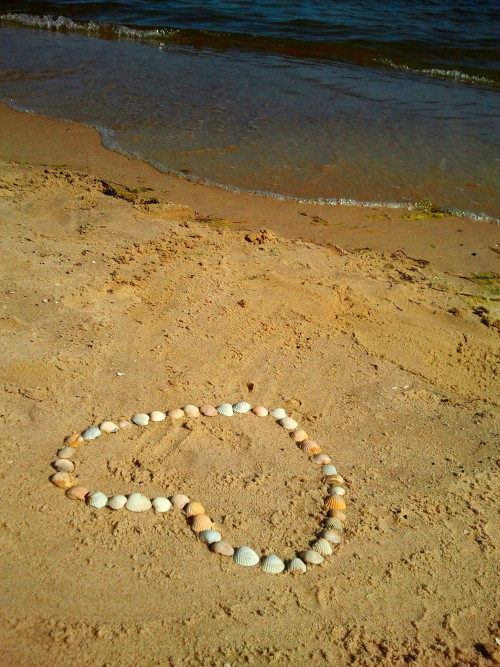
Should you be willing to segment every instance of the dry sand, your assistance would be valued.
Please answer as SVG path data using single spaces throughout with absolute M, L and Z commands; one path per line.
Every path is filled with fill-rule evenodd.
M 2 455 L 0 663 L 4 666 L 61 665 L 86 666 L 309 665 L 488 665 L 500 663 L 498 608 L 496 604 L 497 493 L 499 296 L 498 291 L 498 226 L 453 218 L 404 220 L 405 211 L 321 208 L 234 195 L 159 174 L 147 165 L 103 150 L 94 131 L 1 109 L 0 156 L 1 281 Z M 285 408 L 331 456 L 347 483 L 346 539 L 324 563 L 301 576 L 267 575 L 257 568 L 243 568 L 212 554 L 196 539 L 179 512 L 135 514 L 92 509 L 68 498 L 48 481 L 56 451 L 67 434 L 107 419 L 176 406 L 239 400 Z M 228 542 L 288 558 L 308 545 L 317 531 L 325 490 L 319 471 L 272 420 L 246 416 L 160 423 L 101 438 L 79 447 L 75 460 L 81 484 L 109 493 L 141 491 L 151 497 L 180 491 L 203 503 Z M 313 214 L 330 223 L 314 225 Z

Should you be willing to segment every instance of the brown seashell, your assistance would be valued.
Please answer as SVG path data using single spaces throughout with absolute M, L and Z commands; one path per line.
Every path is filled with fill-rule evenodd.
M 183 509 L 190 501 L 189 497 L 185 496 L 187 495 L 177 493 L 173 495 L 170 499 L 171 502 L 173 506 L 177 509 Z
M 346 517 L 345 513 L 338 509 L 332 509 L 328 510 L 327 515 L 329 517 L 335 517 L 344 522 L 345 522 L 346 518 Z
M 321 449 L 318 444 L 314 441 L 309 439 L 305 439 L 307 440 L 302 441 L 300 445 L 301 449 L 308 455 L 315 455 L 320 453 Z
M 65 494 L 68 498 L 73 499 L 84 500 L 89 491 L 86 487 L 80 486 L 72 486 L 66 490 Z
M 213 417 L 218 415 L 216 408 L 213 405 L 205 404 L 200 407 L 200 411 L 202 415 L 206 416 Z
M 331 461 L 330 457 L 326 454 L 322 453 L 321 453 L 314 455 L 312 458 L 312 462 L 318 465 L 325 465 L 330 463 Z
M 328 484 L 336 485 L 337 484 L 341 485 L 345 482 L 341 475 L 337 474 L 329 476 L 325 478 L 325 480 Z
M 298 442 L 303 442 L 303 441 L 308 439 L 308 435 L 305 430 L 301 429 L 298 429 L 291 432 L 290 435 L 293 441 Z
M 68 446 L 77 447 L 82 443 L 84 439 L 83 438 L 79 433 L 73 433 L 65 438 L 64 441 L 64 445 Z
M 204 514 L 205 510 L 201 504 L 195 501 L 192 501 L 187 504 L 184 509 L 185 512 L 188 517 L 192 517 Z
M 342 497 L 334 495 L 329 497 L 325 502 L 325 509 L 329 510 L 333 509 L 342 510 L 346 510 L 346 505 Z
M 205 514 L 198 514 L 192 519 L 191 526 L 194 532 L 199 533 L 203 531 L 210 530 L 213 526 L 211 519 Z
M 230 557 L 234 555 L 234 548 L 228 543 L 223 541 L 219 541 L 211 544 L 209 548 L 214 553 L 221 555 Z
M 167 413 L 168 416 L 174 419 L 179 419 L 186 416 L 184 412 L 181 408 L 176 408 L 169 410 Z
M 67 489 L 75 485 L 76 481 L 76 477 L 72 473 L 68 472 L 58 472 L 50 477 L 50 481 L 56 486 L 63 489 Z

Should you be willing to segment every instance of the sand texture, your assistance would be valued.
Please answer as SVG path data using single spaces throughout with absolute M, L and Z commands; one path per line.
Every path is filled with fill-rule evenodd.
M 1 665 L 145 666 L 336 665 L 492 665 L 500 662 L 496 603 L 497 493 L 499 295 L 495 276 L 453 275 L 428 259 L 390 248 L 386 252 L 287 238 L 271 225 L 240 230 L 203 215 L 184 199 L 155 202 L 147 190 L 132 192 L 83 171 L 4 161 L 0 165 L 2 386 L 1 625 Z M 94 509 L 69 499 L 49 482 L 50 465 L 65 436 L 107 419 L 186 405 L 241 401 L 283 408 L 321 445 L 346 480 L 347 517 L 345 539 L 325 561 L 302 576 L 267 575 L 258 568 L 242 568 L 210 552 L 194 535 L 180 511 L 136 513 Z M 162 422 L 102 437 L 79 447 L 74 459 L 80 484 L 109 494 L 139 491 L 151 497 L 182 492 L 201 502 L 227 541 L 288 559 L 315 539 L 327 490 L 319 471 L 272 419 L 241 415 Z M 498 263 L 498 252 L 484 249 L 489 268 Z

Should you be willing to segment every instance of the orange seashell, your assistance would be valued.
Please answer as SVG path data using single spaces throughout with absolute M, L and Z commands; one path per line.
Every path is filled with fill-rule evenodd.
M 213 524 L 210 518 L 205 514 L 197 514 L 192 520 L 191 526 L 194 532 L 198 533 L 204 531 L 212 529 Z
M 305 430 L 300 429 L 296 429 L 298 430 L 295 430 L 290 433 L 290 437 L 296 442 L 303 442 L 303 441 L 308 439 L 308 435 Z
M 68 472 L 58 472 L 50 477 L 50 481 L 56 486 L 63 489 L 67 489 L 76 485 L 76 477 L 72 473 Z
M 328 484 L 337 485 L 341 485 L 345 482 L 341 475 L 337 474 L 329 476 L 325 478 L 325 480 Z
M 201 504 L 195 501 L 192 501 L 187 504 L 184 509 L 187 516 L 192 517 L 204 514 L 205 510 Z
M 84 500 L 89 490 L 85 487 L 81 486 L 73 486 L 67 489 L 65 494 L 68 498 L 73 499 Z
M 82 443 L 84 439 L 83 438 L 79 433 L 73 433 L 65 438 L 64 441 L 64 445 L 68 446 L 77 447 Z
M 307 440 L 302 441 L 300 445 L 301 449 L 308 455 L 315 455 L 320 453 L 321 449 L 318 444 L 314 441 L 309 439 L 305 439 Z
M 344 522 L 345 522 L 346 518 L 346 515 L 341 510 L 337 509 L 332 509 L 328 510 L 327 515 L 329 517 L 335 517 Z
M 346 505 L 342 497 L 334 495 L 328 498 L 325 503 L 325 509 L 329 510 L 331 509 L 344 510 L 346 509 Z

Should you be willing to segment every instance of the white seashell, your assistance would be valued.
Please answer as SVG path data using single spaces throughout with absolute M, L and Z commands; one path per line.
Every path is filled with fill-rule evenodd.
M 328 493 L 331 495 L 344 496 L 346 492 L 345 493 L 345 489 L 339 486 L 330 486 L 328 489 Z
M 311 458 L 312 462 L 318 465 L 325 465 L 330 464 L 331 460 L 329 456 L 323 453 L 320 453 L 315 455 Z
M 90 493 L 87 497 L 87 504 L 92 507 L 100 509 L 106 506 L 108 498 L 104 493 L 97 491 Z
M 230 417 L 234 414 L 232 405 L 228 403 L 224 403 L 216 407 L 217 412 L 221 415 Z
M 344 529 L 342 522 L 339 518 L 335 517 L 328 517 L 324 522 L 325 529 L 334 531 L 338 533 L 342 533 Z
M 276 419 L 282 419 L 286 417 L 286 411 L 282 408 L 278 408 L 271 410 L 270 415 Z
M 307 569 L 306 565 L 300 558 L 296 557 L 287 562 L 286 569 L 289 572 L 293 574 L 298 573 L 306 573 Z
M 100 424 L 100 428 L 101 432 L 110 433 L 115 433 L 119 431 L 119 429 L 118 425 L 111 421 L 104 421 L 104 422 Z
M 323 474 L 323 475 L 328 476 L 333 475 L 337 473 L 336 467 L 330 464 L 326 465 L 322 466 L 321 470 Z
M 269 413 L 267 409 L 263 406 L 258 406 L 253 409 L 253 413 L 260 417 L 264 417 L 268 415 Z
M 334 530 L 325 530 L 321 532 L 321 537 L 329 542 L 333 544 L 340 544 L 342 540 L 341 536 Z
M 293 430 L 297 428 L 298 425 L 296 421 L 290 417 L 285 417 L 278 420 L 278 424 L 284 428 L 289 430 Z
M 312 549 L 316 551 L 323 556 L 332 555 L 333 551 L 329 543 L 325 538 L 322 537 L 312 544 Z
M 149 415 L 148 415 L 144 413 L 140 413 L 133 415 L 132 420 L 133 423 L 140 426 L 147 426 L 150 420 Z
M 161 513 L 166 512 L 172 508 L 172 504 L 168 498 L 162 497 L 157 497 L 152 500 L 152 505 L 155 511 Z
M 215 530 L 206 530 L 199 533 L 199 536 L 202 541 L 209 545 L 221 541 L 222 537 L 220 533 Z
M 190 501 L 189 497 L 183 494 L 174 494 L 170 499 L 171 502 L 173 506 L 177 509 L 183 509 Z
M 149 416 L 151 422 L 158 422 L 162 421 L 166 419 L 166 415 L 164 412 L 158 411 L 152 411 Z
M 285 569 L 285 565 L 283 561 L 277 556 L 273 554 L 270 554 L 263 559 L 261 565 L 262 570 L 267 573 L 271 573 L 275 574 L 280 573 Z
M 194 405 L 189 404 L 184 407 L 183 410 L 186 416 L 190 417 L 191 418 L 195 418 L 199 416 L 200 415 L 200 411 L 198 407 Z
M 127 496 L 119 494 L 112 497 L 108 499 L 107 503 L 108 507 L 114 510 L 118 510 L 122 509 L 125 505 L 127 501 Z
M 74 447 L 69 446 L 65 446 L 57 450 L 57 455 L 59 459 L 68 459 L 72 457 L 76 450 Z
M 259 556 L 250 548 L 245 546 L 236 548 L 233 558 L 234 562 L 242 566 L 254 566 L 258 564 L 260 560 Z
M 89 427 L 82 432 L 82 436 L 84 440 L 92 440 L 98 438 L 101 434 L 101 430 L 97 427 Z
M 118 422 L 118 425 L 120 429 L 128 429 L 132 428 L 132 423 L 129 421 L 124 419 L 120 419 Z
M 59 472 L 73 472 L 75 466 L 73 462 L 67 459 L 62 458 L 58 459 L 52 464 L 55 470 Z
M 299 553 L 299 557 L 306 563 L 320 565 L 324 560 L 323 556 L 314 550 L 306 550 Z
M 233 405 L 233 411 L 234 413 L 245 414 L 251 410 L 252 409 L 251 405 L 247 402 L 243 401 L 244 402 L 238 402 L 237 404 Z
M 140 493 L 131 493 L 128 497 L 125 507 L 128 510 L 134 512 L 140 512 L 149 510 L 152 506 L 150 499 Z

